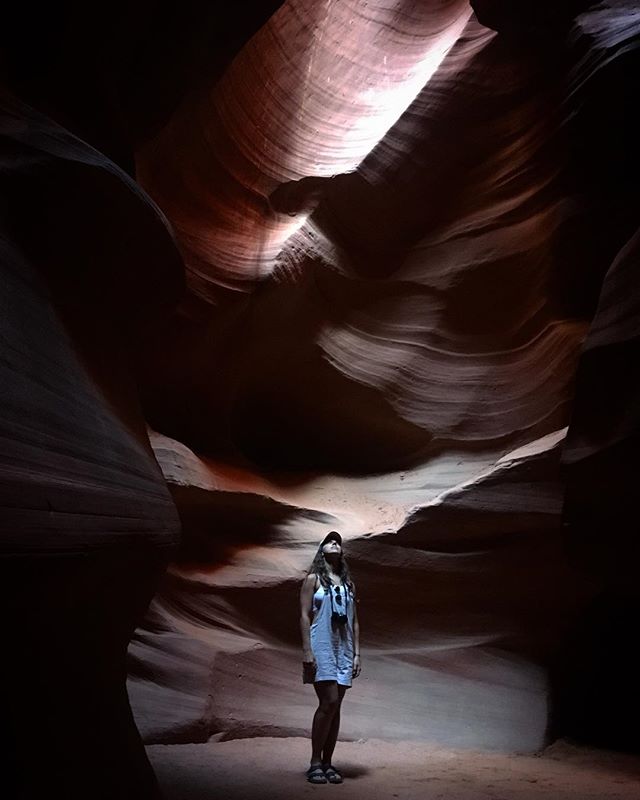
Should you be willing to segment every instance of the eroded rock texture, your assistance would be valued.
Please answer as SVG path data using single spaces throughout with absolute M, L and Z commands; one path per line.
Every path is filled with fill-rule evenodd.
M 130 637 L 146 610 L 179 533 L 179 518 L 148 439 L 138 388 L 139 362 L 144 340 L 151 340 L 184 291 L 184 266 L 167 219 L 131 175 L 134 149 L 163 120 L 175 101 L 173 90 L 148 60 L 155 53 L 166 70 L 168 56 L 180 50 L 180 24 L 172 28 L 174 48 L 163 49 L 157 26 L 152 45 L 142 30 L 155 3 L 111 3 L 89 15 L 74 2 L 63 1 L 54 7 L 18 6 L 5 11 L 0 32 L 0 576 L 0 601 L 4 614 L 0 685 L 3 697 L 2 756 L 3 794 L 24 800 L 55 794 L 71 800 L 151 800 L 160 794 L 134 721 L 126 690 L 126 655 Z M 245 4 L 226 34 L 254 31 L 276 6 L 263 3 L 258 24 Z M 176 23 L 184 22 L 193 6 L 187 2 L 175 11 Z M 219 66 L 233 39 L 206 61 Z M 138 56 L 148 72 L 133 74 Z M 197 33 L 212 32 L 204 23 Z M 154 23 L 164 19 L 156 8 Z
M 2 65 L 16 94 L 48 115 L 44 118 L 8 97 L 3 122 L 6 245 L 2 273 L 11 301 L 2 318 L 7 357 L 3 362 L 3 483 L 6 552 L 175 541 L 180 515 L 184 543 L 131 650 L 131 694 L 138 720 L 149 741 L 194 741 L 219 736 L 308 733 L 315 695 L 301 684 L 297 589 L 319 541 L 329 528 L 342 531 L 361 599 L 363 674 L 349 694 L 343 736 L 430 739 L 449 745 L 535 751 L 551 729 L 597 738 L 583 711 L 599 678 L 614 684 L 595 656 L 620 647 L 635 591 L 633 530 L 625 521 L 634 507 L 637 374 L 638 130 L 626 116 L 637 83 L 640 18 L 633 2 L 505 3 L 460 1 L 398 2 L 287 0 L 218 78 L 227 59 L 279 4 L 236 4 L 230 28 L 194 0 L 157 18 L 158 38 L 140 36 L 153 4 L 116 9 L 100 43 L 77 35 L 83 16 L 60 28 L 55 10 L 43 44 L 48 71 L 26 70 L 19 37 Z M 629 744 L 631 673 L 618 680 L 614 716 L 605 690 L 597 696 L 600 741 Z M 187 291 L 174 314 L 181 291 L 183 259 Z M 580 684 L 583 654 L 592 668 Z M 550 696 L 550 675 L 562 697 Z
M 5 97 L 1 107 L 3 213 L 2 217 L 3 345 L 0 380 L 2 387 L 2 449 L 0 457 L 2 504 L 1 555 L 77 552 L 85 549 L 175 545 L 180 523 L 150 446 L 136 388 L 136 353 L 140 340 L 176 300 L 182 290 L 183 270 L 175 244 L 160 212 L 135 183 L 103 155 L 18 100 Z M 152 291 L 146 290 L 153 270 Z
M 149 443 L 136 386 L 136 352 L 141 339 L 173 303 L 183 284 L 182 263 L 164 218 L 138 186 L 101 153 L 16 99 L 0 95 L 0 149 L 2 205 L 0 212 L 0 278 L 2 310 L 0 316 L 0 601 L 5 612 L 0 683 L 3 692 L 2 785 L 7 796 L 28 800 L 46 795 L 52 785 L 66 798 L 153 798 L 156 782 L 137 732 L 126 693 L 126 654 L 128 641 L 145 611 L 179 533 L 179 518 Z M 154 287 L 148 292 L 150 260 L 154 263 Z
M 615 429 L 602 431 L 607 442 L 637 435 L 637 412 L 630 407 L 630 352 L 638 332 L 632 236 L 638 225 L 636 130 L 624 116 L 638 69 L 638 14 L 632 3 L 572 4 L 569 14 L 557 14 L 551 4 L 525 4 L 514 20 L 510 4 L 477 3 L 481 25 L 465 2 L 414 3 L 309 2 L 289 0 L 248 44 L 216 86 L 199 86 L 138 158 L 139 178 L 173 222 L 187 267 L 188 294 L 179 312 L 148 352 L 142 390 L 154 448 L 179 509 L 184 529 L 184 548 L 132 649 L 132 691 L 141 725 L 153 741 L 205 739 L 209 734 L 302 733 L 309 728 L 313 696 L 300 684 L 297 590 L 318 541 L 332 527 L 343 532 L 362 600 L 364 671 L 348 699 L 343 735 L 429 738 L 455 744 L 531 751 L 543 743 L 549 723 L 548 670 L 569 630 L 607 579 L 576 558 L 561 524 L 564 490 L 558 467 L 563 450 L 573 465 L 584 459 L 581 430 L 599 440 L 600 410 L 592 405 L 590 377 L 579 379 L 573 420 L 574 376 L 608 374 L 620 390 Z M 593 498 L 606 466 L 593 474 L 585 494 Z M 603 515 L 618 495 L 612 490 L 600 504 Z

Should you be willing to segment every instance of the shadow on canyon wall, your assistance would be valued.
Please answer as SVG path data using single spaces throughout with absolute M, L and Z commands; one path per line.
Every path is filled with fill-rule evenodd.
M 348 316 L 329 302 L 323 316 L 312 315 L 327 288 L 346 303 L 369 291 L 374 301 L 394 299 L 375 282 L 396 273 L 423 236 L 457 214 L 456 182 L 484 152 L 466 133 L 447 139 L 452 129 L 414 130 L 417 165 L 402 174 L 404 194 L 375 197 L 359 174 L 331 184 L 309 224 L 349 254 L 330 278 L 314 265 L 296 285 L 267 278 L 251 298 L 224 300 L 205 325 L 184 314 L 181 249 L 163 215 L 134 180 L 136 150 L 161 129 L 186 93 L 214 83 L 239 48 L 280 3 L 235 4 L 220 15 L 211 4 L 190 2 L 168 10 L 149 2 L 103 6 L 103 26 L 94 29 L 72 4 L 43 8 L 35 24 L 30 12 L 14 8 L 2 31 L 2 223 L 3 339 L 1 432 L 7 444 L 1 457 L 3 603 L 10 620 L 2 683 L 9 700 L 8 775 L 25 797 L 39 797 L 55 779 L 70 797 L 156 797 L 157 791 L 124 690 L 126 646 L 169 560 L 199 568 L 230 566 L 237 554 L 270 546 L 297 515 L 301 525 L 322 525 L 328 516 L 262 498 L 173 485 L 171 498 L 147 437 L 146 423 L 205 454 L 232 458 L 261 470 L 342 472 L 344 477 L 412 468 L 437 452 L 432 428 L 412 420 L 401 402 L 345 375 L 315 344 L 320 332 Z M 495 644 L 551 670 L 553 707 L 550 734 L 621 749 L 637 750 L 638 697 L 631 653 L 639 602 L 635 529 L 638 427 L 638 221 L 638 130 L 627 115 L 640 74 L 637 39 L 622 39 L 626 48 L 598 66 L 553 153 L 562 153 L 561 187 L 581 200 L 582 215 L 567 222 L 550 249 L 559 269 L 549 275 L 545 292 L 556 315 L 592 325 L 579 360 L 561 475 L 566 489 L 561 530 L 536 510 L 530 530 L 524 513 L 515 543 L 485 536 L 505 521 L 477 500 L 484 533 L 473 543 L 474 508 L 450 508 L 435 556 L 419 552 L 438 526 L 438 510 L 420 511 L 391 536 L 353 541 L 353 560 L 364 585 L 381 588 L 380 565 L 390 558 L 386 584 L 371 605 L 381 621 L 370 629 L 383 645 L 391 629 L 399 636 L 433 635 L 407 608 L 425 615 L 434 604 L 478 603 L 482 610 L 457 633 L 473 639 L 490 630 L 490 649 L 459 653 L 461 670 L 500 661 Z M 175 648 L 162 662 L 179 704 L 184 656 L 199 652 L 192 673 L 193 718 L 220 720 L 240 690 L 235 653 L 258 633 L 268 646 L 256 649 L 248 668 L 284 669 L 294 648 L 294 580 L 283 576 L 261 591 L 227 586 L 215 610 L 231 644 L 220 652 L 213 685 L 206 646 L 165 628 Z M 566 90 L 567 23 L 551 35 L 553 18 L 509 18 L 508 3 L 474 3 L 480 19 L 500 32 L 478 58 L 486 79 L 492 64 L 535 65 L 547 95 Z M 530 623 L 535 642 L 502 615 L 509 597 L 520 597 L 513 619 L 526 620 L 531 596 L 519 596 L 518 576 L 533 574 L 524 563 L 542 540 L 533 589 L 557 575 L 567 629 L 559 639 L 546 638 L 539 619 Z M 484 285 L 468 275 L 453 292 L 447 324 L 481 336 L 464 312 L 483 295 Z M 379 658 L 374 670 L 403 669 L 408 682 L 455 667 L 456 663 L 404 655 Z M 189 580 L 168 576 L 158 603 L 181 608 L 190 620 L 199 601 Z M 352 247 L 351 204 L 370 209 L 375 247 Z M 531 439 L 557 428 L 568 415 L 565 402 L 543 425 L 528 424 Z M 598 29 L 571 43 L 573 58 L 589 60 Z M 436 141 L 454 164 L 432 171 L 428 153 Z M 158 677 L 137 650 L 132 662 L 135 679 Z M 442 188 L 444 197 L 435 209 L 406 200 Z M 569 620 L 584 581 L 591 581 L 593 598 Z M 158 718 L 171 713 L 155 691 L 143 685 Z M 482 128 L 503 111 L 498 104 L 472 120 Z M 451 555 L 461 576 L 458 597 L 449 583 Z M 151 624 L 138 635 L 150 652 L 156 646 Z M 457 618 L 442 613 L 439 634 L 448 635 Z M 514 285 L 497 287 L 511 313 Z M 450 527 L 465 528 L 468 540 L 451 543 Z M 544 681 L 532 676 L 542 708 Z M 184 530 L 182 552 L 175 551 L 180 521 Z M 521 429 L 509 439 L 514 448 L 524 442 Z M 407 576 L 417 588 L 413 600 L 406 595 Z M 427 295 L 436 317 L 438 292 Z M 431 569 L 435 579 L 426 587 L 421 577 Z M 496 741 L 509 746 L 497 725 Z

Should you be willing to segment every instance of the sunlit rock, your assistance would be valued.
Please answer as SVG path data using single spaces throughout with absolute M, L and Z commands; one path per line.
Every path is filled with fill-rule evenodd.
M 307 732 L 312 704 L 300 681 L 296 591 L 318 541 L 329 527 L 341 530 L 361 594 L 365 672 L 350 694 L 343 735 L 356 738 L 384 727 L 386 735 L 502 749 L 536 750 L 550 731 L 551 676 L 566 636 L 599 587 L 567 549 L 560 461 L 567 424 L 578 438 L 582 417 L 572 417 L 576 369 L 592 317 L 605 320 L 620 303 L 598 298 L 605 274 L 638 225 L 633 170 L 625 172 L 633 146 L 621 112 L 635 75 L 637 18 L 623 2 L 590 9 L 477 4 L 479 21 L 457 3 L 424 7 L 390 23 L 388 7 L 330 4 L 318 14 L 292 1 L 251 42 L 219 85 L 190 99 L 139 159 L 141 179 L 173 220 L 187 262 L 189 297 L 145 363 L 145 409 L 155 430 L 152 441 L 184 523 L 185 544 L 154 607 L 158 630 L 144 630 L 134 648 L 133 701 L 147 735 L 164 742 L 189 730 L 225 736 Z M 162 661 L 162 636 L 209 655 L 173 667 L 191 676 L 183 712 L 163 726 L 159 712 L 169 695 L 142 680 Z M 612 329 L 634 332 L 633 280 L 627 278 L 624 308 Z M 177 702 L 181 691 L 175 675 L 167 680 Z M 299 49 L 302 19 L 309 47 Z

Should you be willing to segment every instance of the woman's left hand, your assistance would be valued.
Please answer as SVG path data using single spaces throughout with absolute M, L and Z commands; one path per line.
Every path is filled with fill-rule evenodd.
M 361 670 L 361 658 L 359 655 L 354 657 L 353 666 L 353 678 L 357 678 L 360 674 Z

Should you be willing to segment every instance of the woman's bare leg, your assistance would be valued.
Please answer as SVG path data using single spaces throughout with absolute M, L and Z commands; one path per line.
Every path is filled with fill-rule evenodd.
M 339 710 L 341 699 L 336 681 L 319 681 L 313 684 L 320 703 L 314 715 L 312 727 L 312 748 L 311 765 L 322 764 L 322 754 L 328 739 L 334 717 Z
M 338 695 L 338 708 L 334 714 L 324 746 L 322 753 L 321 761 L 323 765 L 330 765 L 338 736 L 340 724 L 340 713 L 341 705 L 347 687 L 341 685 L 337 685 Z

